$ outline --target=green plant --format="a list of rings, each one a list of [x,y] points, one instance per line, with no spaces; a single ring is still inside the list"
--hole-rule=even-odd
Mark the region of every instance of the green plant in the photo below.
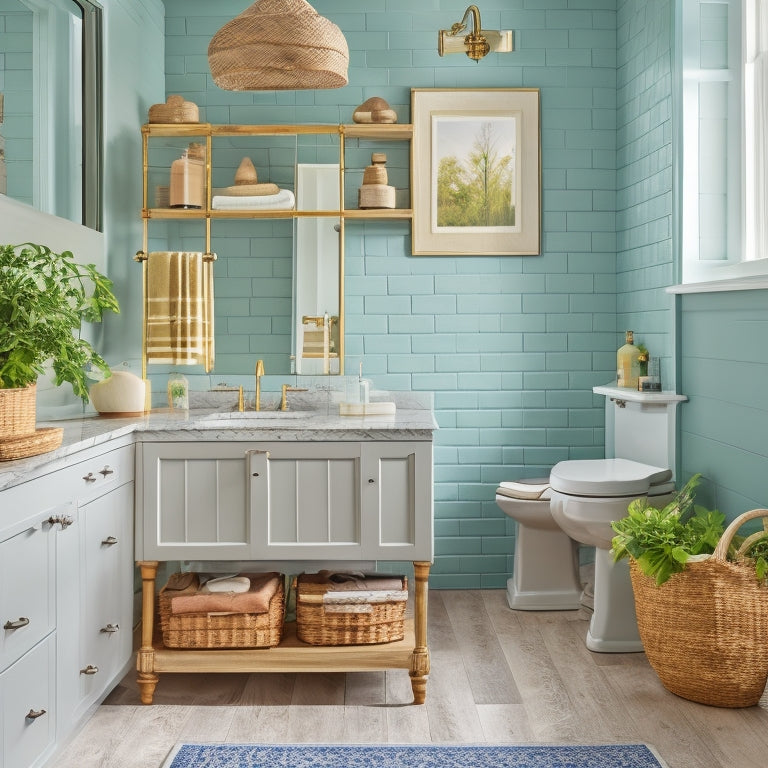
[[[693,476],[668,504],[662,509],[652,507],[645,498],[633,500],[629,505],[627,516],[611,524],[616,534],[612,541],[612,551],[615,562],[631,555],[645,574],[655,578],[657,584],[662,584],[674,573],[681,572],[691,557],[712,553],[723,533],[725,516],[717,510],[708,510],[694,504],[694,492],[700,478],[698,474]]]
[[[119,312],[118,302],[112,291],[113,283],[92,265],[78,264],[70,251],[55,253],[48,246],[25,243],[20,245],[0,245],[0,388],[18,388],[33,384],[44,371],[44,364],[51,360],[56,386],[69,381],[75,394],[87,403],[88,389],[84,368],[89,364],[109,374],[109,367],[88,342],[80,336],[82,322],[100,322],[105,311]]]

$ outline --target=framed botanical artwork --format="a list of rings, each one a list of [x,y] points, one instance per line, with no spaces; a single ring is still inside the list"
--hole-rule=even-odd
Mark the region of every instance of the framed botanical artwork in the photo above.
[[[411,175],[413,206],[412,254],[417,255],[532,255],[540,253],[540,210],[541,186],[539,89],[411,89],[411,104],[413,129]]]

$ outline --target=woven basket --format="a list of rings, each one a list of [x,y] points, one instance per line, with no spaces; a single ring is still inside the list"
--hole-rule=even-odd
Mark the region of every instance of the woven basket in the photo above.
[[[36,422],[36,383],[26,387],[7,389],[0,388],[0,441],[12,440],[34,435]]]
[[[190,123],[195,123],[199,122],[199,110],[197,105],[190,101],[185,100],[183,96],[179,95],[171,95],[167,97],[166,102],[153,105],[148,109],[148,117],[149,123],[167,124]]]
[[[270,600],[268,612],[259,614],[250,613],[222,614],[171,614],[171,600],[179,591],[161,590],[158,600],[161,626],[164,646],[171,648],[202,649],[247,648],[266,648],[278,646],[282,637],[285,612],[285,599],[283,581],[281,576],[278,580],[278,589]]]
[[[768,586],[758,583],[752,562],[730,562],[725,558],[737,529],[748,520],[768,516],[768,509],[756,509],[738,516],[725,530],[713,554],[706,560],[688,563],[684,571],[676,574],[660,586],[642,572],[634,559],[630,560],[630,572],[634,593],[639,633],[648,659],[666,689],[683,698],[707,705],[735,708],[756,705],[761,698],[768,678]]]
[[[328,588],[324,585],[303,581],[301,575],[296,582],[296,629],[298,639],[309,644],[320,646],[336,646],[374,644],[386,643],[404,639],[404,622],[407,603],[406,599],[372,603],[365,606],[365,612],[329,612],[321,600]],[[403,590],[407,590],[407,579],[403,578]]]
[[[347,43],[340,29],[329,20],[321,16],[304,0],[258,0],[216,32],[208,46],[208,60],[214,82],[220,88],[233,91],[336,88],[346,85],[349,56]]]
[[[365,184],[358,189],[358,207],[361,209],[376,209],[395,208],[396,197],[395,192],[395,187],[391,186],[376,184]]]

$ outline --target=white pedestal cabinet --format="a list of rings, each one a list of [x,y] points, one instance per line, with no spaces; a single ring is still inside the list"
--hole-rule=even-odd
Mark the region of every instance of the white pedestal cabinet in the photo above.
[[[59,462],[47,473],[0,492],[0,629],[0,763],[6,768],[33,768],[43,764],[125,672],[132,651],[133,571],[132,548],[134,453],[132,436],[115,446],[115,442],[77,454],[83,461]]]

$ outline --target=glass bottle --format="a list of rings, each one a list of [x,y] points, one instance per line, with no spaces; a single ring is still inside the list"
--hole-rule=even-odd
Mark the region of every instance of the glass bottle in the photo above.
[[[181,158],[174,161],[171,166],[170,179],[169,200],[171,208],[198,209],[203,208],[205,195],[205,155],[203,146],[192,142],[187,149],[183,151]]]
[[[622,387],[637,389],[640,372],[640,350],[634,344],[633,331],[626,331],[626,343],[617,352],[617,386]]]
[[[188,410],[189,406],[189,391],[187,378],[181,374],[174,373],[169,378],[167,387],[168,397],[168,404],[171,409],[178,410]]]

